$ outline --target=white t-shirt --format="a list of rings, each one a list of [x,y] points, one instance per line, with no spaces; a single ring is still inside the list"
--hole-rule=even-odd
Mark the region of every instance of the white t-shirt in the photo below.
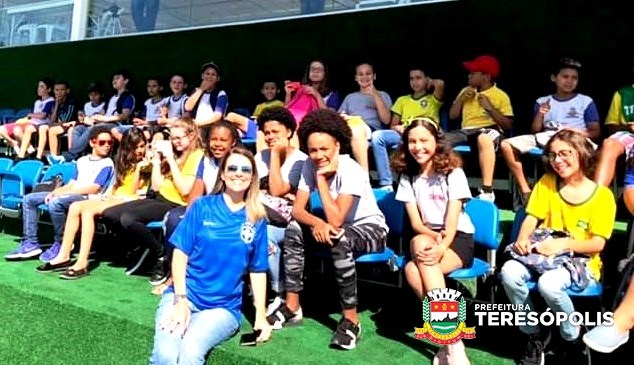
[[[185,113],[185,109],[184,105],[189,96],[183,94],[176,98],[175,99],[174,95],[167,97],[163,99],[162,105],[168,107],[168,118],[178,118],[182,117]]]
[[[357,198],[351,207],[344,221],[345,224],[353,225],[368,224],[376,224],[388,230],[384,215],[377,205],[370,183],[368,173],[355,161],[347,155],[340,155],[338,159],[338,166],[336,174],[332,177],[329,184],[331,198],[336,199],[339,194],[348,194]],[[312,160],[309,157],[305,162],[302,171],[298,189],[310,193],[317,189],[315,177],[316,168]]]
[[[84,110],[84,115],[88,117],[91,117],[98,114],[105,114],[105,102],[102,102],[96,105],[94,105],[90,102],[86,102],[84,105],[83,112]]]
[[[202,179],[204,183],[205,187],[205,193],[208,194],[212,191],[217,179],[219,168],[218,161],[208,156],[204,156],[201,160],[199,164],[197,172],[196,177]]]
[[[292,153],[287,157],[281,167],[282,180],[295,188],[298,186],[304,162],[307,158],[307,155],[295,148]],[[266,149],[256,154],[255,158],[257,171],[260,178],[268,176],[269,172],[270,159],[271,155],[270,149]]]
[[[400,180],[396,195],[396,200],[406,203],[416,203],[421,214],[422,218],[426,225],[432,229],[437,230],[443,229],[445,225],[446,214],[449,201],[471,199],[471,194],[467,179],[464,172],[461,168],[456,168],[446,176],[441,174],[433,174],[427,177],[420,174],[416,176],[411,180],[408,176],[402,176]],[[458,220],[457,230],[469,234],[474,233],[474,227],[469,217],[463,209]]]

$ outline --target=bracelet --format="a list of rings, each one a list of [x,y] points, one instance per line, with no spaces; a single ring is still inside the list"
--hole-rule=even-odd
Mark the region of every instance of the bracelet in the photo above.
[[[186,300],[187,299],[187,295],[185,294],[175,294],[174,297],[174,304],[175,304],[182,300]]]

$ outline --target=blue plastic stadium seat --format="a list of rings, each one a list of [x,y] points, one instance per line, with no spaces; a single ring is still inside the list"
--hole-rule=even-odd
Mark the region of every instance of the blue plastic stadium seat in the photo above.
[[[0,215],[17,218],[21,215],[21,206],[24,195],[29,192],[37,181],[39,181],[44,164],[40,161],[28,160],[26,161],[21,161],[11,167],[9,171],[0,172]]]
[[[5,172],[10,170],[13,165],[13,160],[12,160],[8,158],[0,158],[0,172]]]
[[[388,242],[398,241],[399,249],[402,252],[402,239],[404,227],[404,218],[405,210],[402,202],[395,200],[395,192],[389,192],[378,189],[372,189],[379,208],[385,216],[387,224],[389,228]],[[382,252],[372,253],[368,253],[357,256],[354,260],[358,263],[387,263],[393,271],[404,268],[405,260],[401,253],[397,255],[392,248],[386,247]],[[311,212],[317,216],[324,217],[323,207],[318,192],[314,191],[310,196],[309,203]]]
[[[463,153],[468,154],[466,153],[471,153],[471,149],[469,145],[458,145],[454,147],[453,150],[459,153]]]
[[[146,226],[147,228],[152,229],[162,229],[163,227],[163,221],[152,221],[154,222],[147,223]]]
[[[542,149],[537,147],[532,147],[527,153],[532,156],[541,156],[543,155],[543,151]]]
[[[474,262],[471,267],[456,270],[450,273],[448,277],[454,279],[480,278],[493,273],[496,268],[495,258],[497,250],[501,241],[501,236],[499,230],[499,209],[491,202],[479,199],[471,199],[465,206],[465,211],[469,216],[475,228],[474,237],[475,244],[484,247],[488,252],[486,261],[479,258],[474,258]]]
[[[51,166],[45,170],[41,178],[40,182],[48,181],[59,175],[62,177],[62,183],[67,184],[76,174],[77,168],[75,162],[65,162],[61,164],[56,164]]]

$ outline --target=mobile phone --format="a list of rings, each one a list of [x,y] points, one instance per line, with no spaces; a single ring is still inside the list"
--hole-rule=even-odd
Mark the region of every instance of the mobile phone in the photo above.
[[[344,229],[340,229],[337,233],[331,236],[331,239],[341,239],[343,236],[345,232],[345,230]]]
[[[257,339],[261,333],[261,330],[255,330],[255,331],[251,333],[247,333],[242,335],[240,341],[240,345],[243,346],[256,346],[257,344]]]

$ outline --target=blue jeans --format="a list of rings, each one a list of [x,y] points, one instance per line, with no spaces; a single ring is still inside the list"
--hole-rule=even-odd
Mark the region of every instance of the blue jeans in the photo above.
[[[371,143],[377,171],[379,183],[380,186],[392,185],[393,182],[389,159],[389,151],[400,144],[402,139],[401,135],[397,132],[389,129],[377,130],[371,133]]]
[[[34,242],[38,242],[37,231],[38,233],[38,206],[44,203],[45,199],[49,192],[28,193],[24,198],[23,211],[23,230],[24,240]],[[49,211],[54,230],[54,242],[59,242],[61,243],[65,226],[66,216],[69,206],[73,203],[77,201],[85,200],[87,196],[75,194],[54,197],[48,203]]]
[[[161,325],[171,316],[173,308],[174,293],[165,293],[160,301],[156,315],[154,343],[149,365],[178,365],[204,364],[207,353],[221,343],[229,339],[238,331],[240,324],[230,312],[223,308],[217,308],[205,310],[200,310],[191,304],[191,318],[184,337],[161,329]]]
[[[75,160],[81,156],[88,145],[90,132],[91,127],[83,124],[78,124],[73,128],[72,135],[72,143],[67,152],[62,153],[62,155],[66,161],[71,161]]]
[[[159,0],[132,0],[131,5],[131,11],[134,22],[138,32],[150,31],[154,31],[155,27],[157,16],[159,9]]]
[[[571,279],[570,274],[567,269],[563,268],[552,270],[546,272],[537,278],[537,285],[538,291],[544,299],[549,307],[554,313],[563,312],[570,314],[575,310],[572,302],[565,289],[571,287]],[[529,292],[526,282],[532,279],[532,274],[524,265],[517,261],[513,260],[509,260],[503,266],[501,270],[502,283],[506,293],[512,304],[519,304],[528,305],[532,311],[534,307],[530,299]],[[560,332],[563,339],[569,341],[575,340],[579,335],[580,328],[566,321],[561,323],[560,328]],[[538,334],[539,330],[538,326],[521,326],[520,330],[527,334]]]
[[[281,245],[284,239],[285,228],[269,225],[267,227],[268,242],[269,246],[274,246],[274,252],[268,254],[269,271],[268,271],[271,288],[275,293],[280,294],[283,292],[284,286],[281,267],[281,255],[282,257]]]

